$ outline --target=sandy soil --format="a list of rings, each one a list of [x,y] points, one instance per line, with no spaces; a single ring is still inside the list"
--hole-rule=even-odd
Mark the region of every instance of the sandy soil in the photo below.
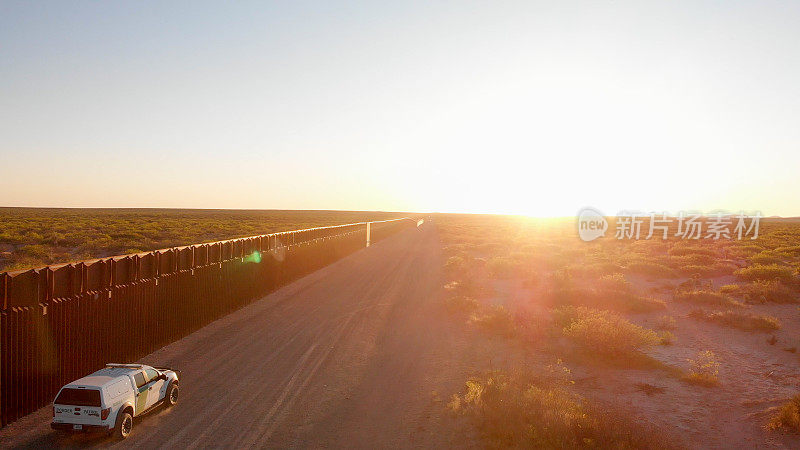
[[[654,329],[660,315],[671,315],[677,320],[674,345],[657,347],[649,354],[670,366],[689,369],[688,359],[694,358],[699,351],[712,350],[720,364],[719,374],[720,386],[711,388],[691,385],[657,371],[615,371],[614,382],[586,387],[598,395],[623,400],[625,404],[632,405],[654,423],[673,433],[694,448],[800,448],[800,436],[767,430],[763,428],[775,408],[800,391],[800,355],[786,350],[800,346],[800,311],[797,305],[748,305],[744,311],[774,316],[780,320],[782,328],[774,332],[750,332],[708,323],[688,317],[688,313],[697,306],[673,301],[671,293],[663,290],[653,296],[667,301],[667,311],[629,316],[635,322]],[[629,279],[644,292],[663,283],[639,278]],[[664,388],[664,392],[648,395],[637,388],[635,383],[647,383]],[[716,287],[734,282],[733,277],[720,277],[713,280]],[[773,335],[778,340],[773,346],[766,341]],[[599,374],[596,379],[610,379]]]
[[[745,306],[744,311],[778,317],[783,327],[775,332],[749,332],[707,323],[688,317],[688,313],[699,306],[673,301],[671,287],[687,279],[661,280],[629,275],[628,280],[639,292],[664,300],[667,304],[667,310],[643,314],[627,314],[630,320],[640,325],[656,329],[659,316],[670,315],[677,320],[674,345],[656,347],[647,353],[667,366],[666,370],[649,368],[635,369],[599,364],[583,365],[579,359],[565,359],[576,380],[575,388],[578,392],[613,409],[620,408],[644,423],[654,425],[667,433],[677,445],[700,449],[717,448],[800,448],[800,435],[766,430],[765,426],[776,408],[800,391],[800,308],[796,305],[767,304]],[[530,289],[523,288],[519,282],[495,282],[493,302],[537,314],[546,314],[546,307],[537,300],[544,294],[540,285]],[[680,375],[668,367],[689,370],[689,361],[703,350],[712,350],[721,365],[719,371],[720,386],[710,388],[688,384],[680,379]],[[736,281],[731,277],[719,277],[713,280],[715,288]],[[774,335],[778,341],[771,345],[767,340]],[[652,390],[641,388],[644,383],[656,388]]]
[[[459,436],[442,430],[443,398],[459,389],[480,358],[461,327],[448,320],[442,304],[440,243],[434,225],[427,225],[393,236],[298,281],[142,359],[146,363],[182,369],[181,400],[175,408],[157,410],[136,422],[132,436],[120,444],[96,435],[63,435],[49,430],[50,408],[43,408],[0,431],[0,447],[96,446],[197,448],[214,447],[317,447],[380,448],[454,445]]]

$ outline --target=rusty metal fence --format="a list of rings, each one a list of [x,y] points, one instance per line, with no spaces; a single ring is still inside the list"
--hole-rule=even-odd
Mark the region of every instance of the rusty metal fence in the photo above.
[[[0,427],[50,403],[62,385],[101,368],[107,363],[134,361],[169,343],[179,339],[289,282],[366,246],[367,222],[263,235],[54,266],[0,275]],[[371,241],[375,242],[416,223],[410,219],[371,222]]]

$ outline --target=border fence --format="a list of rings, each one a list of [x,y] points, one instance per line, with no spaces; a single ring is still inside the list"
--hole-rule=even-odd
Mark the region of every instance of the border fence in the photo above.
[[[404,218],[277,233],[46,267],[0,275],[0,426],[4,426],[29,413],[48,404],[62,385],[104,367],[105,363],[134,361],[178,339],[298,278],[396,232],[417,225],[415,220]]]

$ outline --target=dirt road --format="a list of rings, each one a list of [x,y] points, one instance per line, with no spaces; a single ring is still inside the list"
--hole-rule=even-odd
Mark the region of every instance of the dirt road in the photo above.
[[[419,228],[406,230],[306,277],[142,359],[143,363],[179,368],[183,372],[180,403],[170,410],[160,409],[136,421],[132,437],[120,443],[94,435],[62,435],[49,430],[50,408],[44,408],[0,431],[0,447],[96,446],[196,448],[211,447],[349,447],[372,448],[434,446],[445,438],[436,428],[441,405],[435,399],[434,391],[453,392],[464,379],[452,373],[461,371],[451,354],[460,335],[448,326],[437,297],[441,283],[441,258],[436,228],[430,223]]]

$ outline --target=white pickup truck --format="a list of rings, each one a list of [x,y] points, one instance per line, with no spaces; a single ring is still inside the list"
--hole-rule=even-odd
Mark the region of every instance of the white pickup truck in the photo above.
[[[133,417],[142,415],[162,403],[169,407],[177,404],[179,372],[171,369],[154,367],[138,364],[109,364],[104,368],[70,383],[61,388],[53,403],[53,421],[50,426],[55,430],[74,431],[103,431],[121,439],[128,437],[133,428]]]

